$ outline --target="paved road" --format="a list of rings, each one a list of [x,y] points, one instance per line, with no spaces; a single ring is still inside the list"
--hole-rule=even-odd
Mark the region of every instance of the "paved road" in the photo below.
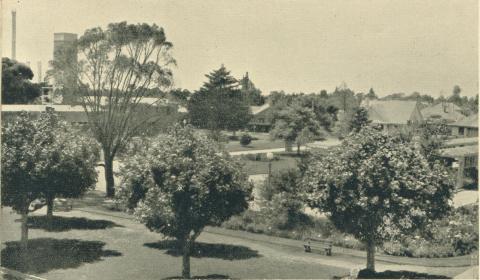
[[[351,268],[359,268],[364,266],[365,260],[364,252],[336,249],[332,258],[316,254],[307,254],[303,252],[301,242],[297,241],[222,229],[210,229],[199,237],[199,241],[209,248],[207,252],[214,252],[221,248],[220,252],[192,258],[192,275],[201,276],[216,274],[237,278],[329,278],[348,274]],[[58,240],[78,239],[87,242],[105,242],[101,258],[88,261],[70,260],[63,265],[47,264],[48,271],[35,274],[47,279],[157,279],[179,275],[181,258],[168,255],[165,250],[154,249],[161,238],[160,234],[150,232],[142,225],[132,220],[122,213],[110,213],[92,212],[88,209],[83,209],[90,212],[78,210],[57,213],[65,217],[83,217],[97,224],[103,221],[113,222],[115,226],[102,229],[88,230],[72,229],[67,231],[47,232],[41,229],[30,230],[30,239],[49,237]],[[468,269],[461,258],[452,258],[449,267],[436,267],[415,265],[415,260],[409,259],[406,264],[400,265],[396,260],[402,259],[397,257],[378,258],[377,270],[409,270],[454,277]],[[3,241],[18,240],[19,224],[14,222],[17,216],[10,214],[5,207],[2,213],[2,227],[0,231]],[[241,257],[232,260],[232,252]],[[456,263],[463,266],[455,267]],[[68,259],[68,255],[62,257]],[[109,254],[103,252],[114,252]]]

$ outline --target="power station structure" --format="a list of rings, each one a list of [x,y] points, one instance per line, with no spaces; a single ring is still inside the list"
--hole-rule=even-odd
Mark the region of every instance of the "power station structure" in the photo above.
[[[62,64],[67,65],[75,65],[78,60],[77,55],[77,51],[75,46],[77,39],[77,34],[73,33],[54,33],[53,59],[55,61],[61,61]],[[69,77],[67,73],[62,77],[56,77],[60,80],[57,80],[53,83],[60,87],[66,84],[71,84],[75,82],[76,77]]]

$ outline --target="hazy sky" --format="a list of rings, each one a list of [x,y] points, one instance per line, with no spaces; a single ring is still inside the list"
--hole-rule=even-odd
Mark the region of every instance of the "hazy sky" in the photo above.
[[[356,92],[367,91],[372,86],[379,95],[401,92],[409,93],[416,91],[433,95],[450,95],[454,85],[458,84],[463,89],[462,94],[471,96],[478,93],[478,0],[405,0],[388,1],[380,0],[332,1],[328,0],[296,1],[279,0],[217,1],[94,0],[2,0],[3,42],[2,50],[3,56],[11,57],[11,11],[14,7],[17,12],[17,60],[30,62],[35,75],[37,71],[37,61],[41,61],[44,72],[53,56],[53,32],[69,32],[81,34],[88,28],[99,26],[105,27],[108,23],[122,21],[155,23],[165,28],[168,40],[174,44],[174,56],[179,64],[174,70],[176,86],[193,90],[199,88],[205,80],[204,75],[223,64],[239,79],[247,70],[253,82],[265,93],[275,90],[284,90],[288,92],[317,92],[324,88],[330,91],[343,82]]]

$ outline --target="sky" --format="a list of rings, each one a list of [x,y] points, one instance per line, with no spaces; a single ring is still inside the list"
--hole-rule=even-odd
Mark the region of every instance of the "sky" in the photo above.
[[[400,92],[409,94],[415,91],[434,96],[450,96],[454,85],[462,87],[462,95],[473,96],[478,94],[478,0],[310,0],[206,0],[200,1],[164,0],[2,0],[2,56],[11,57],[11,12],[14,8],[17,13],[17,60],[30,63],[34,74],[38,75],[37,62],[41,60],[44,73],[53,55],[53,32],[69,32],[81,35],[86,29],[99,26],[104,27],[110,22],[155,23],[164,28],[168,39],[174,46],[172,53],[178,64],[174,69],[175,86],[195,91],[206,81],[205,75],[223,64],[236,78],[240,78],[247,72],[254,83],[265,95],[274,90],[283,90],[287,92],[318,92],[323,89],[330,91],[344,82],[356,92],[367,92],[372,87],[379,96]]]

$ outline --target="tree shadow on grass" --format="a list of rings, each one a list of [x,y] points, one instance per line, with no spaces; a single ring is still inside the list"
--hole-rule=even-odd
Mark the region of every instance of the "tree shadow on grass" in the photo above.
[[[244,246],[233,245],[223,244],[216,244],[200,242],[195,242],[194,246],[192,249],[191,257],[201,258],[205,257],[208,258],[216,258],[228,260],[239,260],[260,257],[262,256],[256,251]],[[182,251],[176,240],[163,240],[157,242],[149,243],[145,243],[144,246],[155,249],[166,250],[166,253],[173,256],[182,256]]]
[[[394,271],[388,270],[381,272],[376,272],[364,269],[359,272],[357,279],[452,279],[446,276],[440,275],[436,275],[430,274],[411,271],[399,270],[401,271]],[[342,279],[343,277],[334,276],[333,279]]]
[[[28,227],[34,229],[41,229],[52,232],[57,232],[73,230],[90,230],[105,229],[115,227],[124,227],[111,221],[105,220],[94,220],[83,218],[75,217],[71,217],[53,216],[50,224],[46,216],[32,216],[28,218]]]
[[[208,274],[210,275],[202,276],[194,276],[190,278],[192,279],[231,279],[228,275],[214,274]],[[173,277],[162,278],[165,280],[182,279],[184,279],[180,276],[171,276]]]
[[[37,238],[28,241],[28,248],[26,252],[22,252],[20,241],[5,242],[6,247],[1,252],[1,266],[25,273],[44,273],[56,269],[61,269],[74,268],[78,267],[84,263],[92,263],[100,260],[104,257],[121,256],[120,252],[112,250],[103,250],[105,242],[95,241],[87,241],[75,239],[65,239]]]

